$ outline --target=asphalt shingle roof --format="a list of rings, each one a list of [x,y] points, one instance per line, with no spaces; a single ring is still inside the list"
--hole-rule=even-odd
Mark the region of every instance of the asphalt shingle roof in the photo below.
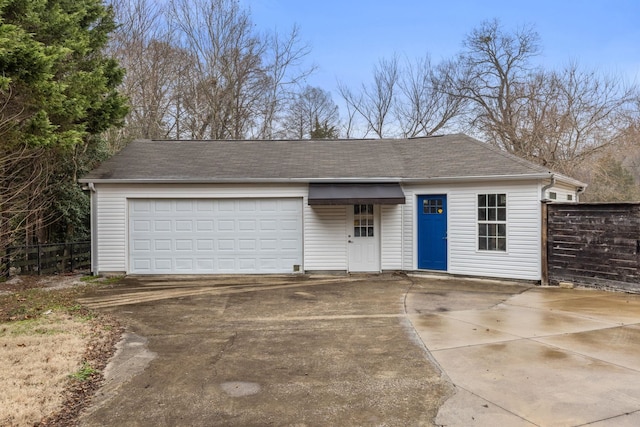
[[[212,141],[158,141],[140,140],[132,142],[121,151],[84,177],[80,182],[203,182],[291,180],[296,181],[343,180],[410,180],[447,178],[540,175],[551,173],[548,169],[508,154],[480,141],[463,134],[406,139],[354,140]]]

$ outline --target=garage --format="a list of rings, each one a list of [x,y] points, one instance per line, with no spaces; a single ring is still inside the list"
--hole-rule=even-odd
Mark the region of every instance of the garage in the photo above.
[[[302,270],[302,198],[266,198],[262,199],[128,199],[129,250],[129,274],[217,274],[286,273]]]

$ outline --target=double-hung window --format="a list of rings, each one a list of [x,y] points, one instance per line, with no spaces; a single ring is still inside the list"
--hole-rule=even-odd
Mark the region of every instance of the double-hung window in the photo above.
[[[487,251],[506,251],[507,241],[506,237],[507,221],[507,199],[506,194],[478,194],[477,199],[478,225],[478,250]]]

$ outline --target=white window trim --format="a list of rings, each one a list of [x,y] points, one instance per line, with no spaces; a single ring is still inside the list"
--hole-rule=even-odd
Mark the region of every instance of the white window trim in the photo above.
[[[475,245],[476,253],[504,254],[507,254],[509,249],[508,229],[509,207],[509,197],[507,192],[478,192],[475,196],[475,214],[476,222]],[[505,194],[506,203],[505,210],[505,221],[500,221],[496,220],[494,221],[484,220],[480,221],[478,213],[479,211],[478,196],[483,195],[487,196],[490,195],[500,195]],[[479,245],[480,227],[481,224],[504,224],[505,228],[505,250],[493,249],[480,249]]]

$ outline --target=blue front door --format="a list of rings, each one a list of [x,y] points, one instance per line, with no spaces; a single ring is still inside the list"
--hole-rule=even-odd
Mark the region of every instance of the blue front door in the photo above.
[[[418,221],[418,269],[441,270],[447,270],[447,216],[446,195],[425,195],[418,197],[417,215]]]

